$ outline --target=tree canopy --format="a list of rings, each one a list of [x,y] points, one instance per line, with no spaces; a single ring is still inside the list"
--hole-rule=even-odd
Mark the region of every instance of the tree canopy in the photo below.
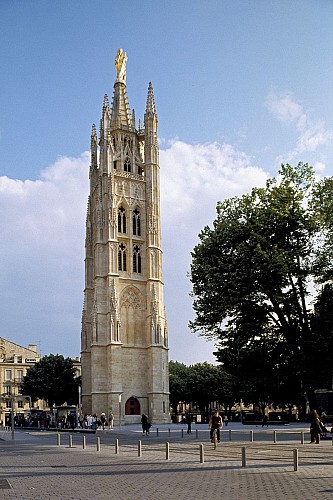
[[[169,361],[169,380],[170,400],[170,404],[173,409],[175,414],[177,414],[177,407],[180,401],[188,401],[187,388],[187,379],[189,368],[184,364],[176,361]]]
[[[216,366],[205,362],[187,366],[179,362],[169,361],[169,370],[170,402],[176,416],[179,402],[190,404],[198,405],[204,422],[207,417],[211,401],[217,401],[227,407],[233,404],[234,400],[232,389],[232,377],[226,373],[222,366]]]
[[[50,407],[54,404],[57,406],[64,404],[66,402],[69,404],[77,404],[78,400],[78,388],[80,381],[76,376],[75,369],[73,366],[73,361],[69,358],[65,358],[60,354],[55,355],[51,354],[44,357],[32,367],[28,369],[26,376],[23,378],[22,393],[31,396],[32,400],[40,399],[44,399]]]
[[[254,381],[255,393],[261,386],[262,398],[271,398],[270,392],[283,392],[286,397],[302,390],[309,391],[313,389],[306,374],[309,363],[315,364],[308,346],[314,341],[313,314],[311,302],[321,293],[322,286],[332,281],[333,236],[332,179],[315,180],[312,168],[300,162],[295,169],[289,165],[282,165],[278,178],[269,179],[264,188],[253,188],[250,194],[228,199],[217,204],[217,216],[212,229],[206,226],[199,235],[200,241],[192,253],[191,278],[193,289],[195,320],[189,324],[192,330],[210,338],[218,340],[217,356],[228,372],[237,374],[239,380]]]

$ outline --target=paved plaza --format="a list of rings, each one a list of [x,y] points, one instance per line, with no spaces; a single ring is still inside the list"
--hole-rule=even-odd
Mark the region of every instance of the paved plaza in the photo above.
[[[204,500],[208,498],[240,500],[261,498],[270,499],[333,499],[333,448],[331,440],[322,441],[319,445],[309,444],[308,427],[269,428],[265,429],[230,424],[222,435],[222,442],[215,450],[208,438],[208,430],[203,426],[194,427],[190,436],[182,426],[161,426],[158,430],[154,427],[149,437],[142,436],[139,426],[118,428],[111,431],[99,431],[95,434],[61,433],[59,445],[57,432],[15,431],[14,441],[10,432],[0,432],[1,467],[0,482],[0,499],[69,499],[84,500],[92,498],[126,500],[132,499],[143,500],[189,499]],[[298,450],[298,470],[295,472],[295,450]],[[203,452],[200,456],[200,444],[204,445]],[[118,454],[116,446],[118,438]]]

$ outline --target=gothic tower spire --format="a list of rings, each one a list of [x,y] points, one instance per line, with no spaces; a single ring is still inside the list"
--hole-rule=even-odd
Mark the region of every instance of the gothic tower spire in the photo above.
[[[168,422],[168,336],[163,294],[160,216],[160,173],[157,129],[158,125],[153,88],[149,82],[143,128],[139,119],[139,130],[136,130],[134,109],[131,117],[126,88],[126,53],[119,49],[115,60],[116,74],[111,112],[107,95],[104,96],[99,139],[94,124],[92,129],[91,142],[90,192],[87,211],[86,236],[84,310],[82,317],[82,396],[83,412],[99,413],[111,410],[122,423],[140,422],[140,413],[146,413],[152,422]]]

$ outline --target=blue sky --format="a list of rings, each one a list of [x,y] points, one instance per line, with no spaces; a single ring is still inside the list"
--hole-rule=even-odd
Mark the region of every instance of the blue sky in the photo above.
[[[213,221],[217,200],[247,192],[255,185],[263,185],[267,176],[276,175],[281,162],[295,163],[303,161],[313,164],[319,177],[333,175],[332,114],[333,90],[333,2],[329,0],[243,0],[172,1],[0,0],[0,47],[1,69],[0,104],[0,222],[1,336],[24,345],[37,341],[43,354],[58,352],[72,356],[80,354],[80,324],[83,294],[84,225],[87,195],[90,135],[92,123],[99,124],[104,93],[111,102],[115,77],[114,59],[119,46],[127,51],[127,89],[130,106],[135,109],[137,120],[143,117],[149,80],[153,83],[159,123],[165,294],[170,338],[170,358],[190,363],[212,359],[213,344],[191,334],[187,325],[192,316],[188,271],[191,251],[203,226]]]

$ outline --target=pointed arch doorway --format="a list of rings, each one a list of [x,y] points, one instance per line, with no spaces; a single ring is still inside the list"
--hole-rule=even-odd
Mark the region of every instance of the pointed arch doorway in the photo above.
[[[125,408],[125,416],[129,416],[130,415],[132,416],[136,415],[140,415],[140,403],[137,398],[133,397],[131,397],[126,401]]]

